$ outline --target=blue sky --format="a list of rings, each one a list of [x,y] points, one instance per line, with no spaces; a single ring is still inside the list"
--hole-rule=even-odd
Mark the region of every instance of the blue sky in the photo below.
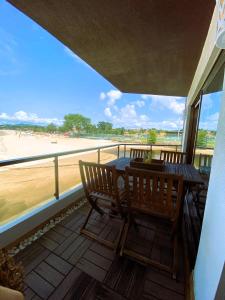
[[[51,122],[62,125],[64,115],[70,113],[79,113],[91,118],[92,122],[107,121],[112,122],[114,127],[143,128],[154,128],[173,129],[182,128],[183,111],[185,98],[167,97],[152,95],[123,94],[61,43],[39,26],[5,1],[0,1],[0,124],[19,122],[32,122],[36,124],[47,124]],[[216,119],[218,111],[218,105],[212,105],[213,96],[207,96],[208,106],[201,120],[204,127],[212,126],[210,115]]]

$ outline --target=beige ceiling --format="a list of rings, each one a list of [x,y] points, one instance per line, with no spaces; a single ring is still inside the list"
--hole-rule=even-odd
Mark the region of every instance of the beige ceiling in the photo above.
[[[186,96],[188,92],[201,52],[207,33],[215,4],[215,0],[63,0],[7,0],[34,20],[72,50],[115,86],[123,92],[153,94]]]

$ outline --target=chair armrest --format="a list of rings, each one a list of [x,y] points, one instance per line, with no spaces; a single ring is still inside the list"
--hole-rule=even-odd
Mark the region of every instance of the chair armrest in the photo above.
[[[23,300],[25,299],[22,293],[18,291],[14,290],[1,286],[0,287],[0,299],[9,300]]]

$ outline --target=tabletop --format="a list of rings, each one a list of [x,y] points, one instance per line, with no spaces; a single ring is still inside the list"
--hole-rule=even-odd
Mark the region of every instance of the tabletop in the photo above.
[[[168,173],[173,174],[183,175],[184,182],[187,184],[203,184],[204,182],[201,176],[198,171],[193,165],[189,164],[179,164],[165,163],[165,168],[164,172]],[[130,165],[130,158],[121,158],[114,160],[106,164],[111,165],[115,165],[116,168],[118,172],[123,173],[125,172],[125,168]]]

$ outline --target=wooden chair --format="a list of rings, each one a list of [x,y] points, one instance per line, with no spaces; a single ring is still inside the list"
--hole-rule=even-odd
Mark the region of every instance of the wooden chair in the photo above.
[[[152,152],[151,150],[145,149],[139,149],[131,148],[130,151],[130,158],[143,158],[143,159],[149,156],[149,154],[153,153]]]
[[[184,164],[186,163],[186,154],[185,152],[181,152],[169,151],[161,150],[160,157],[160,159],[165,161],[169,163]]]
[[[168,173],[155,172],[127,167],[125,173],[125,183],[127,195],[128,207],[128,221],[125,226],[123,236],[121,240],[121,249],[120,253],[121,255],[125,254],[134,258],[146,264],[150,264],[161,269],[171,272],[174,278],[176,277],[177,267],[177,227],[180,210],[183,185],[183,177],[179,175],[167,174]],[[169,225],[169,230],[173,243],[173,262],[171,267],[164,265],[157,261],[151,259],[133,250],[126,247],[126,242],[129,230],[131,227],[135,214],[143,214],[154,217],[157,221],[164,222]],[[130,184],[130,179],[132,179],[132,184]],[[176,189],[176,194],[174,194],[174,189]]]
[[[108,247],[113,249],[116,251],[119,244],[125,221],[123,217],[123,212],[120,200],[121,200],[121,196],[117,184],[117,174],[115,166],[110,166],[80,161],[79,162],[81,178],[86,197],[90,204],[91,208],[85,221],[80,231],[83,234],[93,239],[94,239]],[[92,213],[95,210],[101,215],[105,214],[107,210],[110,217],[113,217],[121,220],[120,232],[117,239],[114,243],[110,241],[106,240],[95,234],[86,228],[86,224],[87,225]]]
[[[201,154],[200,152],[198,166],[199,172],[204,182],[203,184],[192,187],[191,191],[194,203],[195,203],[196,209],[199,218],[201,222],[203,218],[204,209],[205,205],[205,200],[207,195],[209,178],[210,176],[212,160],[213,156],[211,155]],[[203,213],[200,212],[202,211]]]
[[[198,166],[200,174],[205,175],[209,177],[211,169],[212,159],[213,156],[211,155],[201,154],[200,152],[199,158],[199,162]]]

